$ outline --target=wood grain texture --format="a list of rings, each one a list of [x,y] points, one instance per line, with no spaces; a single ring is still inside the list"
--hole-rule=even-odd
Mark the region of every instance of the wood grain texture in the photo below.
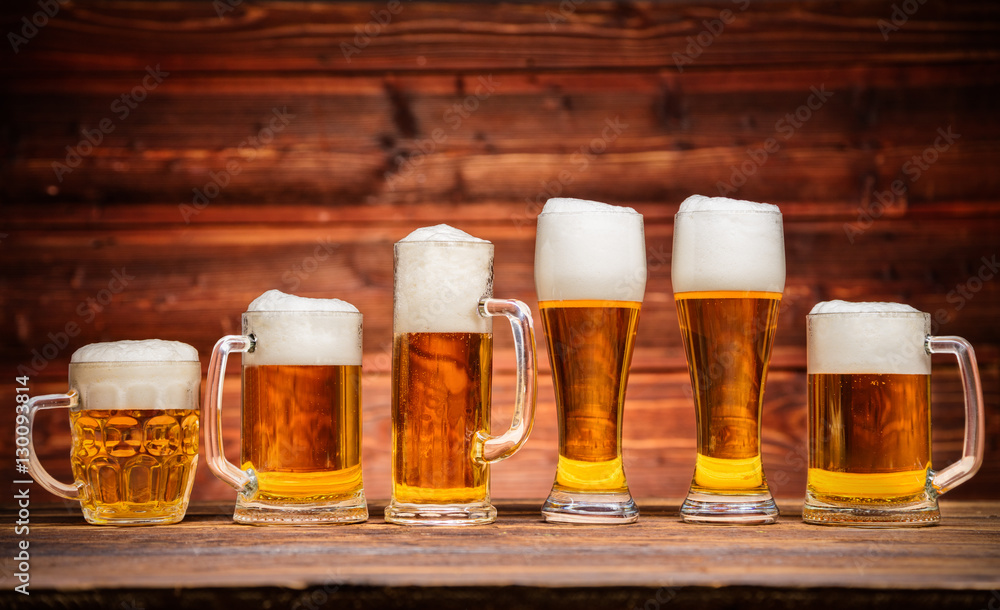
[[[631,488],[638,497],[679,497],[688,485],[694,455],[693,408],[669,279],[673,215],[683,197],[743,181],[732,196],[778,203],[784,212],[788,276],[765,402],[764,461],[771,484],[782,498],[801,497],[804,487],[805,315],[816,301],[833,299],[905,301],[935,316],[934,332],[964,336],[977,347],[987,396],[987,460],[980,474],[954,493],[959,497],[1000,498],[1000,177],[1000,126],[994,106],[1000,92],[1000,14],[994,3],[926,4],[886,41],[877,22],[891,18],[894,2],[886,1],[741,2],[583,3],[568,11],[556,4],[406,3],[350,62],[342,50],[386,3],[242,3],[220,18],[211,3],[123,2],[72,2],[15,53],[5,47],[0,72],[0,383],[7,397],[19,366],[31,371],[33,393],[62,391],[71,351],[93,341],[157,337],[187,341],[207,360],[216,339],[239,330],[239,316],[251,299],[269,288],[352,301],[365,313],[365,476],[370,498],[385,499],[389,488],[389,352],[391,343],[392,243],[417,227],[447,222],[496,243],[495,294],[537,304],[533,282],[534,225],[541,203],[555,192],[633,206],[645,216],[648,280],[626,410],[624,458]],[[556,442],[553,397],[543,334],[539,328],[540,400],[535,432],[523,452],[493,469],[495,497],[541,499],[552,482]],[[934,359],[934,460],[939,465],[955,459],[962,436],[961,393],[950,360]],[[66,477],[69,434],[62,417],[40,417],[39,449],[54,473]],[[504,425],[512,385],[509,337],[496,333],[496,426]],[[735,17],[689,65],[674,62],[725,8]],[[238,387],[234,362],[227,383],[227,448],[237,451]],[[16,31],[38,3],[12,2],[0,7],[0,32]],[[195,497],[231,501],[233,493],[200,466]],[[87,148],[105,118],[111,126],[67,174],[52,167]],[[0,437],[0,480],[13,479],[10,436]],[[148,66],[170,72],[155,88],[139,92]],[[2,409],[0,427],[11,429],[13,411]],[[224,183],[203,206],[194,197]],[[275,110],[289,113],[289,123],[271,123]],[[902,184],[901,195],[886,195],[895,180]],[[779,150],[760,157],[770,138]],[[831,94],[818,108],[817,90]],[[57,501],[39,491],[37,502]]]
[[[778,525],[738,528],[697,527],[679,522],[676,501],[658,500],[639,506],[643,514],[635,525],[615,527],[550,525],[543,522],[533,503],[502,503],[496,524],[469,528],[410,528],[386,524],[380,517],[383,505],[371,505],[372,517],[365,525],[246,527],[232,523],[225,507],[217,503],[195,505],[181,524],[144,528],[114,528],[87,526],[80,517],[55,508],[36,512],[32,530],[32,592],[60,590],[67,595],[91,590],[179,588],[185,590],[284,587],[298,589],[319,585],[378,587],[535,587],[556,588],[665,587],[679,593],[689,587],[828,588],[841,593],[855,588],[873,591],[936,590],[980,592],[984,603],[1000,584],[1000,509],[996,502],[943,502],[941,526],[921,529],[869,530],[813,526],[801,523],[798,504],[788,504]],[[111,558],[129,570],[99,570],[92,567]]]

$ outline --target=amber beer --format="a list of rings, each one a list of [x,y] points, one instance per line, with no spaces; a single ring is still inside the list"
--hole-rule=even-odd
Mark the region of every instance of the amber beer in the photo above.
[[[282,365],[247,365],[243,372],[243,404],[241,455],[242,468],[254,468],[258,478],[261,500],[286,503],[310,503],[354,496],[362,491],[360,420],[361,365]]]
[[[198,453],[199,418],[198,409],[86,409],[71,412],[70,419],[73,443],[71,462],[74,479],[91,483],[90,491],[80,498],[84,512],[95,516],[95,522],[112,523],[116,520],[142,520],[158,514],[183,514],[188,500]]]
[[[206,457],[212,473],[238,491],[234,521],[251,524],[357,523],[368,519],[361,464],[361,401],[362,315],[355,306],[337,299],[306,298],[270,290],[252,301],[242,316],[242,334],[223,337],[215,346],[209,367],[205,401]],[[220,412],[223,378],[229,352],[242,352],[242,411],[239,467],[226,460],[223,449]]]
[[[578,300],[574,301],[543,301],[539,303],[553,371],[559,438],[559,453],[554,488],[567,493],[624,493],[628,491],[623,469],[621,448],[623,407],[641,303],[624,301]]]
[[[79,501],[87,523],[114,525],[174,524],[184,518],[198,462],[200,418],[198,405],[201,371],[196,349],[181,342],[152,339],[93,343],[74,351],[69,367],[69,393],[31,397],[26,406],[29,436],[38,410],[60,407],[68,408],[72,443],[70,455],[74,484],[65,484],[50,476],[35,454],[33,442],[29,444],[28,469],[33,479],[52,494]]]
[[[694,195],[684,201],[675,217],[671,279],[695,402],[697,442],[696,466],[689,491],[680,511],[683,521],[695,523],[768,524],[777,522],[778,511],[768,487],[761,463],[761,415],[764,387],[785,279],[784,243],[781,211],[774,205]]]
[[[930,336],[930,315],[904,304],[890,303],[830,301],[816,304],[807,317],[807,346],[809,465],[803,519],[808,523],[870,527],[925,526],[941,520],[937,497],[972,477],[982,462],[984,439],[982,391],[973,348],[963,338]],[[957,356],[965,401],[965,435],[959,460],[943,468],[932,469],[930,387],[931,353],[949,353]]]
[[[400,503],[429,504],[466,504],[480,501],[486,496],[487,466],[462,457],[471,456],[476,431],[489,429],[492,359],[492,336],[487,333],[443,333],[403,333],[394,335],[392,396],[393,438],[393,498]]]
[[[497,513],[490,501],[489,480],[490,464],[514,454],[528,437],[533,419],[535,382],[534,341],[530,311],[521,301],[492,299],[493,244],[452,227],[441,225],[416,229],[394,245],[394,271],[392,383],[392,498],[385,510],[385,521],[401,525],[471,525],[492,523]],[[492,352],[492,316],[505,315],[511,323],[517,363],[515,401],[510,429],[498,436],[490,435]]]
[[[930,408],[930,376],[918,374],[808,374],[810,417],[809,493],[819,501],[861,504],[913,501],[924,493],[931,463]]]
[[[696,405],[697,437],[697,455],[692,490],[701,492],[760,493],[767,490],[763,477],[760,446],[760,416],[765,378],[775,332],[781,293],[737,291],[707,291],[674,294]]]
[[[629,373],[646,280],[646,259],[642,216],[632,209],[593,201],[565,198],[548,199],[539,217],[535,249],[535,281],[552,370],[559,437],[559,454],[553,486],[542,508],[543,517],[550,522],[621,524],[637,521],[639,513],[627,485],[622,452],[624,406]]]

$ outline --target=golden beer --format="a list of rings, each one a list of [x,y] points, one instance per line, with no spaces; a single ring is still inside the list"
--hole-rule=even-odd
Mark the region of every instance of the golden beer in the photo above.
[[[198,454],[199,416],[197,409],[124,409],[102,410],[84,409],[71,411],[72,448],[71,461],[74,478],[87,484],[89,492],[81,495],[81,504],[85,512],[89,512],[93,523],[113,523],[115,519],[139,520],[155,515],[177,514],[179,519],[185,512]]]
[[[763,392],[782,294],[777,292],[737,291],[695,291],[674,294],[696,405],[697,435],[696,467],[691,488],[692,492],[708,492],[716,494],[758,494],[767,490],[761,463],[760,434]]]
[[[810,450],[809,459],[808,488],[812,498],[819,501],[862,505],[869,503],[913,502],[924,494],[931,462],[930,411],[930,376],[917,374],[809,374],[808,379]]]
[[[260,500],[291,504],[302,503],[307,504],[355,497],[363,491],[361,463],[361,365],[245,365],[243,372],[243,400],[241,450],[241,468],[253,468],[258,479]]]
[[[641,304],[637,302],[597,300],[575,300],[571,301],[543,301],[539,303],[553,373],[559,431],[559,453],[554,490],[570,492],[628,493],[622,462],[621,446],[623,405]]]
[[[473,442],[478,431],[489,432],[492,359],[492,335],[488,333],[426,332],[394,334],[392,376],[393,467],[393,501],[404,504],[469,504],[487,501],[488,465],[474,463],[472,456]]]

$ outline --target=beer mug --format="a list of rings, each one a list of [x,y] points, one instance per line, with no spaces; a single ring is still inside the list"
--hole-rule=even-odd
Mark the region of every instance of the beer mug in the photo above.
[[[697,451],[694,477],[679,514],[686,523],[767,524],[777,521],[778,511],[765,480],[761,459],[761,413],[764,387],[785,279],[785,269],[782,215],[776,206],[728,199],[693,196],[684,201],[675,217],[672,262],[672,285],[696,405]]]
[[[149,340],[89,344],[73,353],[69,367],[69,393],[38,396],[27,401],[29,473],[44,489],[58,496],[79,501],[87,523],[103,525],[143,525],[176,523],[183,519],[188,505],[198,459],[198,400],[201,372],[197,351],[190,345],[173,341]],[[33,423],[38,410],[68,407],[72,436],[71,461],[74,483],[66,484],[54,479],[41,464],[34,448]]]
[[[303,298],[271,290],[254,300],[242,316],[242,334],[225,336],[216,343],[209,366],[204,404],[206,458],[212,472],[239,492],[234,513],[235,522],[250,524],[301,524],[362,522],[368,518],[361,468],[361,401],[362,315],[354,306],[339,300]],[[229,353],[242,352],[242,399],[240,467],[227,461],[222,446],[221,412],[224,374]]]
[[[558,198],[549,200],[538,218],[535,258],[535,281],[553,376],[559,435],[559,451],[555,482],[541,510],[546,522],[628,524],[637,520],[639,512],[628,489],[622,461],[622,416],[629,370],[646,280],[646,259],[642,216],[631,209],[583,200]]]
[[[529,309],[522,301],[492,299],[493,273],[493,245],[446,225],[418,229],[395,244],[392,388],[392,500],[385,510],[386,522],[407,525],[468,525],[492,523],[497,513],[490,501],[489,465],[513,455],[526,441],[533,423],[536,387],[533,325]],[[515,406],[510,427],[503,435],[490,436],[492,349],[492,316],[507,316],[514,335],[516,362]]]
[[[818,303],[807,317],[807,341],[809,464],[803,519],[808,523],[878,527],[924,526],[937,523],[940,518],[937,497],[972,477],[981,465],[984,447],[983,397],[973,346],[959,337],[930,335],[930,315],[903,304],[831,302]],[[957,356],[965,397],[965,436],[961,460],[937,472],[931,469],[930,353],[949,353]]]

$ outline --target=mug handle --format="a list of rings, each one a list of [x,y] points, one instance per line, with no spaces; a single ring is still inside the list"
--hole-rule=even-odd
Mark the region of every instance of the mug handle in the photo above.
[[[34,443],[33,427],[35,416],[39,410],[58,408],[75,408],[79,403],[79,395],[75,389],[65,394],[55,394],[43,395],[31,398],[27,404],[29,450],[28,471],[32,478],[50,493],[67,499],[80,500],[84,483],[79,481],[69,484],[65,484],[52,477],[41,463],[37,455]]]
[[[537,390],[534,328],[530,310],[526,304],[518,300],[508,300],[485,298],[479,302],[478,312],[482,317],[505,315],[510,323],[513,335],[516,361],[515,404],[511,425],[507,431],[498,436],[492,436],[483,431],[477,431],[472,450],[473,461],[480,465],[498,462],[511,456],[518,451],[527,439],[533,426]]]
[[[227,460],[224,453],[221,421],[222,401],[224,389],[223,383],[228,357],[231,352],[245,353],[253,351],[255,344],[254,338],[241,335],[228,335],[220,339],[214,347],[210,362],[208,367],[202,418],[205,423],[205,448],[206,460],[210,469],[216,477],[233,487],[248,500],[254,499],[259,489],[257,476],[252,468],[241,469]]]
[[[927,336],[924,346],[929,353],[950,353],[956,356],[962,378],[965,408],[965,429],[962,456],[960,460],[932,474],[930,483],[936,495],[941,495],[971,478],[978,470],[983,460],[984,446],[984,409],[982,389],[975,353],[971,344],[963,338],[955,336]]]

